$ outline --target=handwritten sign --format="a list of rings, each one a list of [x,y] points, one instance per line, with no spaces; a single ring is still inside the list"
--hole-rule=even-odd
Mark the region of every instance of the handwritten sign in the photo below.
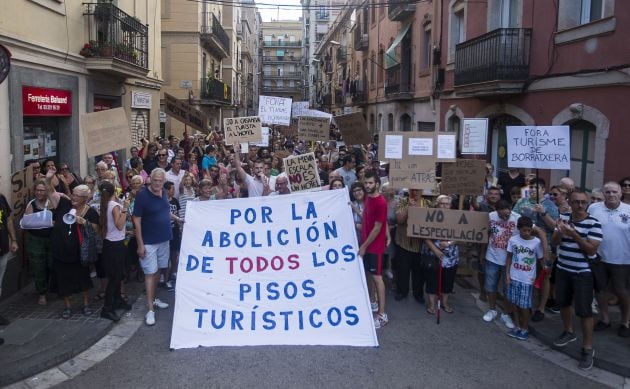
[[[570,130],[569,126],[507,126],[507,159],[508,167],[516,167],[542,169],[547,169],[570,170],[571,149],[570,146]]]
[[[413,161],[407,160],[394,160],[390,161],[389,176],[389,183],[393,188],[424,189],[435,189],[436,184],[435,163],[431,158],[424,160]]]
[[[332,345],[377,346],[378,342],[374,327],[363,267],[357,253],[358,245],[347,191],[337,190],[217,201],[189,202],[183,234],[178,272],[178,280],[170,347],[176,349],[203,346],[283,345]]]
[[[289,179],[290,188],[292,193],[302,191],[313,191],[320,190],[321,185],[314,153],[310,153],[284,158],[284,167]]]
[[[80,115],[80,126],[83,133],[85,143],[88,157],[96,156],[116,150],[124,149],[132,145],[131,132],[129,121],[123,107],[113,109],[90,113]]]
[[[286,98],[270,96],[265,96],[261,95],[259,98],[259,111],[258,115],[261,119],[262,123],[267,124],[275,124],[289,126],[291,121],[291,116],[292,98]]]
[[[24,169],[16,172],[11,175],[12,196],[11,197],[11,207],[13,211],[14,219],[19,220],[22,216],[28,203],[33,195],[33,184],[34,172],[32,166],[29,166]]]
[[[254,142],[262,142],[262,128],[260,118],[256,116],[248,117],[226,118],[223,121],[225,136],[225,144],[229,145],[237,143]]]
[[[462,121],[462,125],[461,154],[486,154],[488,127],[488,118],[464,118]]]
[[[295,119],[299,118],[301,116],[306,115],[306,111],[310,110],[309,109],[309,102],[307,101],[298,101],[296,102],[292,102],[291,115],[292,118]]]
[[[449,194],[476,195],[483,193],[484,180],[486,173],[486,161],[482,160],[464,159],[457,159],[457,162],[446,163],[442,163],[441,193]]]
[[[298,120],[298,138],[302,140],[315,142],[320,141],[324,142],[330,139],[329,121],[327,118],[306,116],[301,116]]]
[[[342,135],[343,139],[347,145],[354,145],[369,144],[371,141],[371,137],[366,123],[362,113],[356,112],[351,114],[335,116],[334,120]]]
[[[488,240],[488,213],[482,212],[442,209],[413,207],[409,207],[408,214],[408,219],[407,236],[412,237],[480,243],[486,243]]]
[[[208,133],[208,117],[203,113],[194,107],[185,102],[180,100],[173,96],[167,93],[164,93],[165,103],[165,108],[164,112],[175,119],[203,133]]]
[[[258,142],[253,142],[256,146],[261,147],[269,147],[270,135],[270,128],[268,127],[262,127],[261,129],[262,141]]]

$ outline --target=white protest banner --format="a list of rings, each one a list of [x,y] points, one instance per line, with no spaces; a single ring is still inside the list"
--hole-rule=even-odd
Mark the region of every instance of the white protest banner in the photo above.
[[[84,136],[88,157],[100,155],[116,150],[124,149],[132,145],[131,132],[131,128],[126,114],[123,107],[80,115],[80,126]]]
[[[316,117],[324,117],[328,119],[329,123],[332,118],[332,114],[317,110],[309,109],[303,112],[304,117],[305,116]]]
[[[290,189],[292,193],[302,191],[317,191],[321,189],[320,179],[314,153],[309,153],[288,157],[283,159],[285,170],[289,179]]]
[[[261,119],[255,115],[250,117],[242,117],[224,118],[223,121],[225,136],[224,140],[226,145],[231,145],[237,143],[251,142],[256,143],[262,141],[262,136]]]
[[[463,124],[463,128],[461,144],[461,154],[486,154],[488,127],[488,118],[465,118],[462,120]]]
[[[413,207],[409,207],[408,215],[407,236],[422,238],[459,241],[478,243],[486,243],[488,240],[488,213],[484,212],[429,208]]]
[[[307,101],[299,101],[295,102],[292,102],[291,115],[292,118],[295,119],[307,114],[305,112],[309,110],[309,102]]]
[[[262,127],[261,130],[262,137],[262,141],[260,142],[251,142],[254,144],[259,147],[269,147],[270,130],[269,127]]]
[[[571,156],[570,141],[570,130],[569,126],[507,126],[507,163],[508,167],[519,167],[524,168],[547,169],[570,170],[570,160]]]
[[[259,98],[259,111],[258,115],[263,123],[269,125],[273,124],[289,126],[291,121],[291,114],[292,98],[286,98],[270,96],[263,96],[262,94]]]
[[[333,345],[378,346],[362,262],[357,254],[358,248],[348,190],[297,193],[285,195],[211,201],[192,201],[188,203],[181,247],[175,305],[170,347],[174,349],[208,346],[279,345]]]
[[[316,142],[319,141],[324,142],[330,140],[330,134],[329,119],[322,117],[300,116],[298,120],[298,139],[308,141],[312,141]]]

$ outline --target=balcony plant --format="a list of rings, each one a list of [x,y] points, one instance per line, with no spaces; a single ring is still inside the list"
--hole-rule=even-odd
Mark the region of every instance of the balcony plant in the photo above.
[[[115,57],[125,60],[129,62],[136,62],[137,58],[137,54],[133,45],[125,43],[120,43],[116,45],[114,52]]]
[[[111,58],[113,55],[113,49],[111,43],[107,41],[104,41],[99,43],[99,53],[101,57]]]
[[[104,22],[106,23],[111,21],[112,17],[112,6],[111,2],[100,2],[95,5],[93,13],[95,19],[99,22]]]
[[[79,54],[87,58],[98,56],[100,55],[99,47],[97,42],[93,40],[91,40],[87,43],[85,43]]]

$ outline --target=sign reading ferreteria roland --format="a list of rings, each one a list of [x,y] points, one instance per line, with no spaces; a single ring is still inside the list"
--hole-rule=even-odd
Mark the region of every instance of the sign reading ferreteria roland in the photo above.
[[[544,169],[570,170],[571,149],[570,144],[570,130],[569,126],[507,126],[507,163],[508,167]]]
[[[231,144],[249,142],[260,143],[262,140],[262,130],[261,121],[258,116],[227,118],[223,120],[225,135],[225,144],[229,145]]]
[[[407,235],[411,237],[479,243],[486,243],[488,240],[488,213],[482,212],[429,208],[413,207],[409,207],[408,212],[408,220]]]
[[[317,191],[321,190],[321,184],[314,153],[310,153],[284,158],[284,166],[289,179],[290,188],[292,193],[302,191]]]
[[[441,193],[469,195],[477,195],[483,193],[484,180],[486,173],[486,160],[458,159],[456,162],[446,163],[442,163]]]
[[[298,139],[308,141],[320,141],[324,142],[330,139],[329,119],[321,117],[300,116],[298,120]]]
[[[204,133],[208,133],[208,119],[206,115],[192,106],[184,102],[169,94],[164,93],[165,103],[165,108],[164,112],[168,115],[185,124]]]

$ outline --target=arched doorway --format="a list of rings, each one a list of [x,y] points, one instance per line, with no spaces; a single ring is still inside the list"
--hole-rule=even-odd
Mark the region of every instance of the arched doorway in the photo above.
[[[389,113],[388,116],[388,131],[394,131],[394,117],[392,113]]]
[[[412,130],[411,119],[412,118],[406,113],[401,116],[400,121],[400,126],[399,124],[400,131],[404,131],[409,132]]]

